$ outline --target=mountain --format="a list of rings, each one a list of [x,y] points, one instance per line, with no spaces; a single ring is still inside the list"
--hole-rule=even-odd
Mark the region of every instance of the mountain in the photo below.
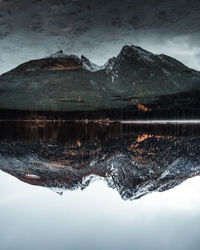
[[[91,182],[99,179],[106,182],[110,188],[116,189],[123,199],[136,199],[141,197],[154,191],[165,191],[178,185],[185,180],[192,177],[200,174],[200,162],[199,149],[200,141],[199,126],[195,125],[191,127],[187,125],[182,127],[175,126],[171,127],[167,125],[162,126],[154,125],[152,127],[132,126],[117,124],[111,124],[107,127],[100,124],[60,123],[47,123],[43,122],[39,123],[27,122],[9,123],[5,122],[5,124],[0,123],[0,169],[12,175],[25,182],[35,185],[48,187],[60,193],[65,190],[73,190],[78,188],[85,189]]]
[[[109,59],[105,65],[101,66],[96,65],[84,56],[80,58],[75,55],[66,55],[61,51],[44,58],[27,62],[8,72],[0,76],[0,109],[8,110],[10,109],[36,111],[91,111],[121,109],[127,109],[148,111],[161,109],[198,108],[199,104],[198,94],[200,90],[200,72],[191,69],[180,62],[172,58],[165,55],[157,55],[147,51],[137,46],[129,46],[125,45],[117,56]]]
[[[199,16],[200,4],[199,0],[169,0],[165,1],[155,0],[124,0],[122,5],[120,0],[101,1],[97,0],[90,1],[74,0],[0,0],[0,37],[1,57],[0,61],[1,65],[0,72],[5,72],[19,64],[25,61],[42,56],[46,56],[59,49],[65,48],[66,53],[72,52],[78,54],[83,53],[92,58],[98,58],[102,63],[109,57],[113,56],[120,47],[125,43],[137,43],[147,47],[151,50],[164,51],[166,54],[169,49],[170,55],[175,55],[189,65],[193,65],[198,68],[199,62],[194,65],[193,58],[199,58],[199,34],[200,20]]]

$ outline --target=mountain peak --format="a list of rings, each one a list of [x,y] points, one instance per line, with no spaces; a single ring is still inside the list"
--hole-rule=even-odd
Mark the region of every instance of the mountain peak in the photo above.
[[[52,54],[49,56],[47,57],[52,58],[57,58],[65,56],[65,55],[62,50],[61,50],[57,51],[57,52]]]
[[[122,57],[129,58],[136,57],[142,59],[144,61],[153,62],[153,58],[151,57],[155,56],[154,54],[138,46],[133,45],[129,46],[130,45],[126,45],[122,47],[121,51],[118,56],[118,57]]]
[[[29,61],[6,73],[0,77],[0,102],[1,108],[18,109],[42,110],[63,111],[79,111],[86,110],[127,108],[131,106],[134,109],[138,109],[138,103],[150,108],[160,109],[160,106],[155,106],[161,96],[176,95],[180,93],[189,93],[189,91],[200,91],[200,72],[192,70],[176,60],[167,56],[154,54],[134,45],[130,46],[126,45],[122,49],[118,56],[109,59],[107,63],[101,67],[94,64],[86,56],[79,57],[75,55],[66,55],[61,51],[59,51],[49,57]],[[196,93],[194,98],[189,96],[190,103],[196,107],[198,102]],[[169,107],[174,110],[171,102],[162,104],[164,108]],[[189,99],[180,97],[180,101],[187,104]]]

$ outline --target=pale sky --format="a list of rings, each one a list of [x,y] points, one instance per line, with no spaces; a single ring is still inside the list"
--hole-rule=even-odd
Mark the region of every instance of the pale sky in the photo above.
[[[0,235],[1,233],[0,244],[3,249],[12,250],[53,249],[65,250],[78,249],[122,249],[153,250],[157,249],[168,250],[198,250],[200,244],[199,233],[200,211],[200,177],[196,177],[189,179],[180,185],[170,190],[159,193],[153,193],[134,201],[124,201],[115,190],[108,188],[104,182],[100,181],[93,183],[86,190],[66,191],[61,197],[47,188],[34,186],[21,182],[14,177],[0,171],[0,212]]]

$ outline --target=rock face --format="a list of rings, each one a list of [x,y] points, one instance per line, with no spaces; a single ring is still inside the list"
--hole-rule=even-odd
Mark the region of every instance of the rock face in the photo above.
[[[171,105],[178,108],[177,103],[185,107],[189,105],[193,108],[199,105],[197,96],[200,90],[200,72],[191,69],[174,59],[165,55],[156,55],[136,46],[124,46],[118,56],[110,59],[104,66],[98,66],[92,63],[84,55],[80,58],[74,55],[65,55],[60,51],[46,58],[41,59],[28,62],[21,65],[0,77],[0,109],[10,109],[40,111],[82,111],[131,108],[137,110],[138,105],[146,105],[150,107],[146,110],[168,109]]]
[[[125,89],[126,87],[132,91],[133,96],[138,97],[147,97],[158,96],[162,95],[173,94],[190,90],[194,88],[200,88],[200,73],[189,68],[184,65],[180,62],[172,58],[165,55],[156,55],[145,50],[139,47],[133,46],[124,46],[121,51],[119,55],[115,58],[111,59],[107,67],[111,68],[110,72],[113,77],[113,81],[117,86],[117,84]]]
[[[67,189],[73,190],[79,188],[84,189],[93,181],[100,179],[106,182],[108,186],[117,190],[123,199],[136,199],[141,197],[154,191],[164,191],[174,187],[189,178],[200,174],[200,164],[199,147],[200,139],[198,126],[184,128],[174,127],[172,130],[166,126],[150,128],[142,126],[129,128],[128,127],[115,124],[108,126],[97,125],[65,124],[46,124],[27,123],[23,124],[13,124],[16,129],[15,137],[11,132],[7,123],[3,128],[1,123],[0,162],[0,169],[16,177],[25,182],[35,185],[45,186],[61,192]]]

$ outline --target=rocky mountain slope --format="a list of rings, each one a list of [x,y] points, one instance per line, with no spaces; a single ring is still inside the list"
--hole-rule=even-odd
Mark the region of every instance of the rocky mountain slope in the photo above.
[[[0,109],[10,109],[40,111],[81,111],[131,108],[136,110],[143,107],[143,111],[162,109],[168,109],[172,106],[178,108],[177,103],[180,101],[182,106],[186,107],[189,105],[194,108],[199,106],[197,95],[200,90],[200,72],[193,70],[176,60],[163,54],[159,55],[154,54],[136,46],[124,46],[118,56],[111,58],[104,66],[97,66],[84,56],[80,58],[74,55],[66,55],[61,51],[42,59],[30,61],[21,65],[14,69],[0,76]]]

